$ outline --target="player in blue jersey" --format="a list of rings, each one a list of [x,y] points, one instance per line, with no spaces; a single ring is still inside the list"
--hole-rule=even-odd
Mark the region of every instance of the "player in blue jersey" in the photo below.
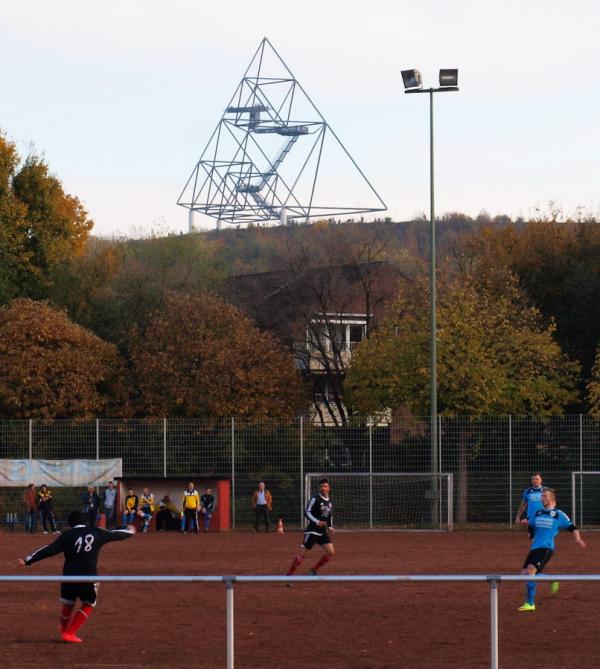
[[[528,530],[530,539],[533,537],[533,520],[537,511],[543,508],[542,499],[542,493],[544,489],[542,477],[539,472],[535,472],[531,478],[532,486],[524,490],[522,495],[521,502],[516,515],[515,522],[517,525],[521,524],[526,525]],[[522,519],[522,516],[526,509],[526,519]]]
[[[556,508],[556,498],[554,490],[546,487],[542,493],[542,508],[537,511],[533,519],[533,525],[534,533],[529,553],[524,563],[522,573],[524,575],[533,575],[537,573],[541,573],[553,554],[555,547],[554,540],[559,531],[565,529],[572,532],[576,543],[585,549],[585,543],[581,538],[580,533],[566,514]],[[522,611],[535,611],[535,605],[536,581],[528,581],[526,585],[527,591],[527,601],[517,610]]]

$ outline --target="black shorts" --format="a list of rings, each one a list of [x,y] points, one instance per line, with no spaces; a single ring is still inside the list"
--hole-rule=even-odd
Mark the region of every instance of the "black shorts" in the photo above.
[[[533,565],[536,569],[536,573],[541,573],[545,566],[553,555],[553,550],[546,548],[538,548],[530,551],[522,567],[526,569],[529,565]]]
[[[304,535],[304,540],[302,546],[307,550],[311,550],[314,544],[323,545],[332,543],[331,539],[327,531],[320,534],[316,534],[312,532],[306,532]]]
[[[82,603],[86,603],[95,606],[97,597],[98,583],[85,582],[87,583],[67,582],[69,583],[61,583],[61,601],[66,604],[74,604],[78,598]]]
[[[532,540],[535,532],[535,528],[532,525],[528,524],[527,528],[528,530],[529,538]]]

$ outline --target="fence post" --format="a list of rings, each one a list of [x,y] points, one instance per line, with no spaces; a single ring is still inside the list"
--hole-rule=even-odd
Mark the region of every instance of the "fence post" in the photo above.
[[[369,498],[369,529],[373,529],[373,457],[373,423],[372,418],[369,418],[368,426],[369,426]]]
[[[236,511],[235,480],[235,420],[232,416],[231,421],[231,484],[232,506],[232,529],[236,529]]]
[[[583,418],[582,414],[579,414],[579,471],[584,471],[583,462]],[[580,522],[583,526],[583,478],[581,475],[580,480],[579,493],[580,501],[579,505],[580,513]]]
[[[575,489],[576,481],[576,473],[571,471],[571,481],[572,501],[571,518],[574,525],[577,525],[576,502],[576,487]]]
[[[513,485],[512,478],[512,415],[509,414],[508,418],[509,434],[508,447],[509,445],[509,526],[512,530],[513,523],[512,508],[512,489]]]
[[[96,460],[100,460],[100,434],[99,419],[96,419]]]
[[[303,416],[300,416],[300,476],[300,526],[302,529],[304,522],[304,509],[305,505],[304,496],[304,464],[303,459],[304,441],[303,420]]]
[[[226,652],[227,662],[227,669],[234,669],[234,587],[233,578],[228,578],[226,581],[226,610],[227,630],[226,634],[227,646]]]
[[[490,612],[491,634],[491,669],[499,669],[498,630],[498,593],[497,580],[492,578],[490,581]]]
[[[444,471],[442,463],[442,417],[440,414],[438,417],[438,468],[440,473]],[[438,488],[439,492],[438,501],[438,514],[440,523],[439,525],[439,529],[442,529],[443,524],[442,501],[442,492],[441,479],[440,477]]]
[[[167,419],[166,416],[163,420],[163,477],[167,479]]]
[[[28,419],[28,441],[29,459],[32,460],[33,448],[33,424],[32,419]]]

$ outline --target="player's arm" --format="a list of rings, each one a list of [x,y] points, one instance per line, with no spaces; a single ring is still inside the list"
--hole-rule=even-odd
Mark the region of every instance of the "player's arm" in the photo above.
[[[311,522],[321,527],[325,527],[327,525],[326,521],[321,521],[314,515],[313,510],[317,498],[314,495],[310,500],[305,510],[305,517]]]
[[[525,510],[527,506],[527,502],[524,496],[521,501],[515,517],[515,523],[518,524],[521,522],[521,517]]]
[[[567,515],[563,512],[559,510],[559,528],[566,529],[573,534],[574,539],[577,544],[582,548],[586,547],[585,543],[581,537],[581,533]]]
[[[108,530],[100,528],[97,528],[100,533],[101,540],[102,544],[111,542],[124,540],[129,538],[135,534],[136,530],[134,526],[130,525],[125,528],[116,529],[112,530]]]
[[[64,549],[64,535],[60,535],[53,543],[45,546],[24,558],[17,561],[17,566],[29,566],[32,564],[61,553]]]

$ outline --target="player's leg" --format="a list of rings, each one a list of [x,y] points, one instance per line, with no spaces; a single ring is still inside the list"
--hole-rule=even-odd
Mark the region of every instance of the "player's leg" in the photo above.
[[[308,533],[304,533],[304,540],[301,546],[299,551],[294,558],[286,575],[289,576],[293,575],[296,571],[302,564],[305,558],[305,552],[311,550],[314,544],[316,539],[315,535]]]
[[[74,643],[79,643],[82,641],[75,635],[78,631],[88,620],[96,604],[98,583],[86,583],[84,584],[78,584],[79,594],[79,598],[81,602],[81,607],[76,611],[62,637],[63,641]]]
[[[552,556],[553,552],[549,549],[537,549],[529,552],[520,574],[533,576],[537,573],[541,573]],[[535,600],[537,585],[536,581],[527,581],[526,586],[527,601],[517,610],[522,611],[535,611]]]
[[[327,543],[321,544],[324,551],[324,554],[318,561],[311,569],[309,573],[313,575],[316,575],[320,569],[328,563],[332,558],[335,553],[334,544],[327,538]]]
[[[73,599],[71,584],[69,583],[61,583],[61,595],[60,600],[61,604],[60,621],[60,633],[63,634],[66,630],[70,622],[75,604],[75,599]]]
[[[537,587],[537,583],[534,581],[526,581],[526,602],[517,610],[526,611],[535,610],[535,596]],[[528,575],[533,576],[536,572],[536,567],[530,564],[520,572],[523,575]]]

